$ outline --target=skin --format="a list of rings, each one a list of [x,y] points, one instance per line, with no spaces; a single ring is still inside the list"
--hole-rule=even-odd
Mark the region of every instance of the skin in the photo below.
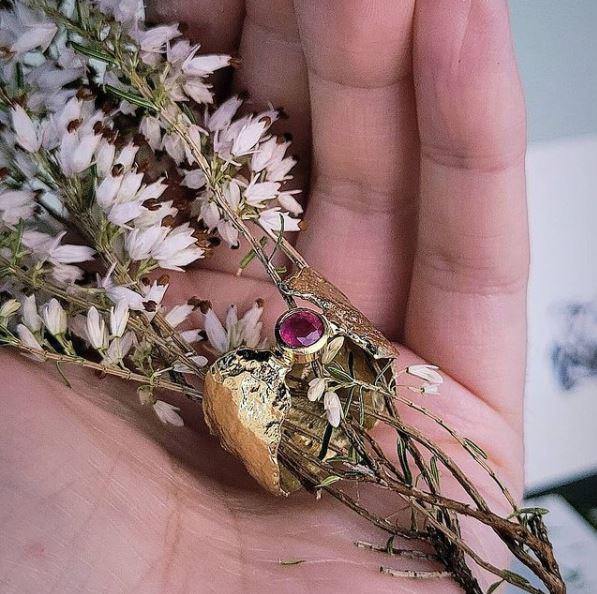
[[[296,184],[311,187],[305,202],[307,227],[296,243],[306,259],[345,291],[370,319],[400,345],[399,365],[427,361],[440,365],[446,378],[439,396],[426,396],[423,403],[487,451],[493,466],[518,497],[522,486],[521,410],[525,363],[525,308],[528,250],[524,173],[525,128],[523,102],[511,45],[506,2],[499,0],[341,0],[264,0],[180,1],[156,3],[150,16],[156,20],[186,22],[189,36],[202,40],[204,51],[240,53],[244,64],[231,80],[217,79],[224,95],[228,85],[249,91],[255,109],[270,100],[290,114],[277,131],[291,131],[302,162]],[[133,386],[68,367],[69,389],[49,364],[44,368],[8,351],[0,354],[3,381],[0,429],[0,588],[4,593],[71,592],[341,592],[459,592],[450,579],[418,581],[379,575],[379,566],[424,569],[430,565],[355,548],[357,538],[381,544],[386,538],[326,496],[318,502],[303,493],[281,501],[261,492],[239,463],[223,452],[202,426],[196,407],[163,393],[163,398],[182,406],[187,426],[181,430],[164,426],[139,405]],[[222,251],[189,274],[173,276],[172,303],[197,293],[222,307],[233,301],[248,306],[255,297],[267,299],[269,328],[283,306],[255,263],[239,281],[229,276],[239,252]],[[430,423],[407,410],[403,416],[437,441],[459,462],[496,509],[502,509],[494,488],[475,464]],[[466,537],[497,565],[508,562],[491,534],[466,524]],[[305,559],[301,565],[281,566],[278,560]],[[393,449],[392,437],[381,432],[378,437]],[[445,490],[458,496],[457,488],[445,479]]]

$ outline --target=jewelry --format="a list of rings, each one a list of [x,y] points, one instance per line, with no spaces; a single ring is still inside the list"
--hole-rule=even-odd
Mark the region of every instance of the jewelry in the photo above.
[[[357,367],[364,380],[373,381],[375,376],[373,361],[380,359],[393,359],[397,355],[392,345],[338,289],[310,268],[303,268],[286,280],[284,290],[288,295],[306,300],[321,309],[321,313],[306,307],[291,308],[280,317],[275,326],[276,344],[269,350],[258,350],[241,347],[220,357],[210,368],[205,379],[203,406],[206,421],[212,433],[218,436],[223,447],[242,460],[250,474],[267,490],[278,495],[285,495],[301,486],[278,462],[278,450],[285,420],[292,421],[293,425],[303,429],[303,433],[296,432],[291,439],[304,450],[317,457],[322,441],[310,438],[309,434],[324,435],[329,421],[321,414],[322,406],[301,397],[301,409],[293,410],[291,391],[305,395],[308,376],[314,376],[326,347],[334,337],[343,336],[346,343],[337,356],[346,366]],[[328,438],[333,445],[344,446],[348,441],[340,427]],[[383,407],[383,403],[375,403],[375,393],[362,389],[359,396],[370,406]],[[375,424],[375,419],[367,418],[363,421],[368,428]]]

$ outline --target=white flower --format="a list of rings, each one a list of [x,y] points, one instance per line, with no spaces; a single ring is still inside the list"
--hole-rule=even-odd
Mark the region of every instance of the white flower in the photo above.
[[[117,204],[111,207],[107,215],[108,220],[115,225],[121,227],[132,220],[138,217],[146,211],[139,200],[134,202],[128,202],[121,204]]]
[[[143,179],[143,173],[139,173],[135,171],[130,171],[123,176],[115,198],[115,201],[120,203],[132,200],[140,189]]]
[[[0,193],[0,217],[4,223],[10,226],[15,225],[21,220],[26,220],[33,216],[35,208],[35,197],[34,193],[27,190],[5,190]]]
[[[115,337],[122,337],[126,329],[129,318],[129,307],[127,301],[123,299],[117,303],[116,308],[112,307],[110,310],[110,327],[111,335]]]
[[[143,7],[140,0],[98,0],[97,3],[98,7],[102,12],[113,15],[116,20],[130,27],[138,26],[137,22],[143,13]]]
[[[181,164],[185,157],[185,150],[183,141],[178,134],[172,133],[164,134],[161,144],[161,149],[165,150],[178,166]]]
[[[22,318],[23,324],[33,332],[39,332],[41,329],[43,321],[39,315],[37,307],[35,294],[24,297],[22,301]]]
[[[102,350],[106,348],[108,343],[108,339],[105,322],[96,308],[93,305],[88,311],[86,323],[87,335],[90,343],[96,350]]]
[[[131,259],[135,261],[145,260],[149,258],[154,247],[161,244],[169,229],[155,226],[143,230],[135,229],[125,238],[125,248]]]
[[[226,187],[223,192],[223,195],[226,201],[231,208],[236,211],[238,209],[241,199],[241,190],[239,184],[237,180],[233,179]]]
[[[72,176],[82,172],[91,166],[94,154],[102,136],[92,133],[80,134],[76,131],[65,133],[61,140],[58,157],[63,173],[67,176]]]
[[[289,216],[288,213],[282,212],[278,206],[261,212],[258,219],[260,226],[267,232],[273,234],[282,230],[282,219],[284,223],[284,231],[296,231],[300,230],[298,220]]]
[[[21,303],[15,299],[9,299],[3,303],[0,307],[0,318],[8,318],[15,314],[21,307]]]
[[[98,174],[100,177],[104,176],[108,176],[114,163],[116,148],[114,144],[104,139],[99,142],[95,155],[95,162]]]
[[[307,395],[308,400],[312,401],[316,401],[320,399],[324,392],[326,388],[327,382],[325,378],[317,377],[309,381],[309,386],[308,390]]]
[[[29,12],[26,19],[22,19],[23,13],[23,9],[21,9],[21,24],[24,26],[18,37],[10,47],[11,52],[18,56],[26,53],[38,47],[44,52],[52,41],[57,31],[57,26],[50,21],[45,21],[40,18],[33,18],[33,13]]]
[[[116,337],[112,339],[104,357],[102,362],[107,365],[112,365],[121,362],[127,355],[135,342],[135,336],[133,332],[128,332],[122,337]]]
[[[232,223],[228,221],[219,221],[217,226],[218,232],[223,240],[229,245],[234,247],[239,245],[239,233]]]
[[[425,394],[434,394],[434,395],[439,393],[439,384],[425,384],[419,387],[415,386],[408,386],[408,389],[414,392]]]
[[[200,104],[210,104],[213,100],[213,96],[211,90],[211,85],[206,84],[200,78],[188,78],[183,84],[184,91],[191,99]]]
[[[184,424],[182,417],[178,414],[181,409],[158,399],[153,405],[154,411],[161,422],[165,424],[170,424],[181,428]]]
[[[157,261],[160,267],[173,270],[181,270],[181,267],[187,265],[202,256],[204,251],[196,245],[196,239],[194,236],[194,230],[186,223],[171,230],[164,239],[154,246],[151,252],[151,256]]]
[[[136,145],[130,143],[121,149],[121,151],[116,159],[115,164],[121,164],[125,169],[129,169],[133,164],[135,160],[136,155],[139,149]]]
[[[26,326],[22,324],[18,324],[16,328],[19,338],[23,345],[29,348],[36,350],[43,351],[42,347],[36,338],[32,333]],[[31,359],[32,358],[39,361],[44,361],[44,358],[40,355],[31,355]]]
[[[344,343],[344,337],[338,336],[331,341],[327,344],[325,348],[321,357],[321,362],[326,365],[332,362],[342,347]]]
[[[26,247],[35,255],[43,260],[48,259],[55,264],[69,264],[87,261],[92,259],[94,253],[93,249],[87,246],[82,246],[70,244],[59,245],[66,232],[64,231],[53,237],[45,233],[32,230],[26,230],[22,236],[22,243]]]
[[[275,160],[281,146],[283,150],[282,155],[286,149],[287,143],[280,144],[278,137],[273,136],[261,142],[260,143],[252,155],[250,167],[253,172],[257,173],[261,171]]]
[[[203,334],[203,330],[199,329],[192,329],[190,330],[180,331],[180,336],[186,343],[191,344],[198,342],[203,340],[204,335]]]
[[[50,273],[51,278],[59,283],[70,285],[83,278],[83,270],[79,267],[67,264],[58,263],[54,263]]]
[[[263,304],[262,300],[257,300],[241,319],[238,319],[236,306],[229,306],[224,327],[213,310],[209,302],[204,302],[199,306],[204,317],[204,329],[210,343],[217,352],[222,353],[242,345],[252,348],[256,347],[260,344],[262,324],[260,320],[263,310]]]
[[[214,132],[225,128],[229,126],[233,117],[242,103],[242,99],[237,96],[233,96],[221,104],[207,119],[206,126],[207,124],[208,129]]]
[[[204,312],[204,328],[210,343],[219,353],[224,353],[229,350],[228,336],[226,331],[220,321],[211,307],[210,307]]]
[[[155,151],[160,148],[162,139],[161,128],[158,118],[146,115],[142,119],[138,130],[143,134],[150,147]]]
[[[220,55],[210,54],[195,56],[192,53],[184,62],[182,66],[182,72],[186,75],[192,77],[203,77],[208,75],[219,69],[229,66],[231,63],[231,57],[228,55]]]
[[[298,215],[302,213],[303,209],[299,202],[293,197],[293,195],[301,192],[298,190],[289,190],[278,193],[277,200],[280,206],[294,215]]]
[[[184,322],[193,311],[194,309],[193,305],[188,304],[183,304],[172,307],[168,312],[165,317],[166,321],[174,328]]]
[[[232,156],[241,156],[250,152],[272,123],[272,120],[268,117],[260,117],[257,119],[253,118],[249,118],[247,122],[241,127],[233,141],[231,149]]]
[[[161,53],[166,43],[179,36],[178,23],[171,25],[163,25],[150,28],[144,31],[139,31],[134,34],[135,39],[138,41],[144,56],[143,60],[151,62],[151,57],[144,54]]]
[[[277,196],[279,188],[279,183],[269,182],[255,182],[256,178],[254,178],[244,191],[244,197],[247,203],[256,207],[262,207],[264,206],[263,202],[274,199]]]
[[[432,384],[439,384],[443,383],[443,378],[438,372],[438,367],[434,365],[424,364],[419,364],[417,365],[411,365],[406,368],[406,372],[411,375],[415,376],[428,382]]]
[[[205,185],[206,181],[205,175],[201,169],[197,168],[197,169],[188,170],[184,172],[184,178],[180,185],[193,189],[200,189]]]
[[[138,201],[144,202],[147,200],[154,200],[160,197],[168,187],[164,182],[164,178],[159,178],[159,179],[147,185],[145,185],[139,190],[135,196],[135,200],[140,200]]]
[[[328,391],[324,395],[324,406],[329,424],[335,427],[339,427],[342,416],[342,408],[340,400],[336,392]]]
[[[44,305],[41,313],[44,324],[49,332],[54,336],[60,336],[65,333],[67,326],[67,314],[58,301],[53,297],[49,302]]]
[[[16,136],[16,140],[19,145],[28,152],[37,152],[41,146],[41,135],[39,132],[39,127],[33,123],[31,119],[24,109],[19,105],[15,105],[11,110],[12,123]]]
[[[295,166],[297,161],[294,157],[286,157],[277,163],[269,164],[267,168],[267,179],[270,181],[283,181],[293,178],[289,174],[290,170]]]
[[[95,193],[95,199],[102,208],[108,208],[115,200],[123,179],[123,175],[113,176],[109,174],[100,182]]]

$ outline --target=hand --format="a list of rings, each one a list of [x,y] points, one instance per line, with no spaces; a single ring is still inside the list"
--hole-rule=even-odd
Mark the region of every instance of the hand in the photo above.
[[[248,90],[256,107],[270,100],[291,114],[279,132],[290,130],[302,158],[298,181],[310,184],[305,217],[309,225],[298,240],[298,248],[312,265],[338,285],[386,334],[401,343],[401,362],[425,360],[439,364],[447,376],[440,396],[427,396],[425,404],[487,451],[501,478],[519,495],[522,485],[521,408],[525,358],[525,294],[528,255],[524,176],[524,109],[510,41],[506,1],[420,0],[295,0],[258,0],[188,1],[156,3],[159,19],[184,21],[206,51],[240,52],[244,63],[232,82],[234,88]],[[201,427],[196,408],[182,401],[188,428],[165,428],[138,405],[134,387],[69,368],[70,390],[55,372],[3,351],[3,410],[0,416],[1,494],[0,584],[4,593],[71,592],[300,592],[447,592],[459,590],[448,578],[423,582],[381,576],[376,570],[383,564],[403,569],[425,565],[355,548],[354,539],[383,543],[384,537],[327,497],[318,502],[303,494],[279,501],[263,493]],[[200,270],[177,278],[172,301],[197,293],[223,306],[265,296],[275,319],[276,293],[253,266],[239,282],[224,273],[237,268],[224,248]],[[466,455],[445,438],[443,445],[493,502],[496,489]],[[471,541],[496,565],[507,561],[484,531],[469,529]],[[416,414],[402,410],[407,419],[438,441],[443,433]],[[279,560],[304,559],[302,565],[282,566]]]

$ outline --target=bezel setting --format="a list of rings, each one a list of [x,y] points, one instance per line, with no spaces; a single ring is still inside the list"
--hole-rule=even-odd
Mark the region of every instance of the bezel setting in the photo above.
[[[277,321],[275,327],[275,334],[277,345],[282,352],[294,362],[299,363],[306,363],[315,360],[320,352],[326,345],[330,337],[330,327],[325,317],[318,312],[309,308],[297,307],[286,311]],[[289,344],[282,338],[281,331],[284,324],[288,319],[301,313],[305,313],[311,316],[315,316],[322,324],[322,335],[313,343],[309,345],[296,347]]]

